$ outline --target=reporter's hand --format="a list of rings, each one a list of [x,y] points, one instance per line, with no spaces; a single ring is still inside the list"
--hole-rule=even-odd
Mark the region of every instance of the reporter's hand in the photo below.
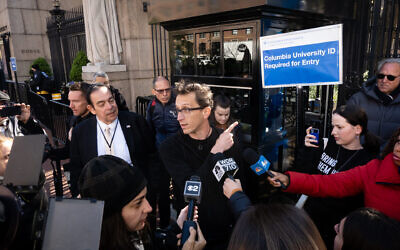
[[[233,134],[231,133],[236,126],[238,125],[238,122],[236,121],[227,128],[218,138],[215,144],[211,150],[211,153],[215,154],[218,153],[222,153],[229,149],[233,146],[234,143],[233,138]]]
[[[230,178],[226,178],[224,182],[223,188],[223,192],[225,196],[229,199],[231,199],[230,198],[234,192],[239,191],[243,191],[240,180],[239,179],[235,179],[235,181],[231,180]]]
[[[20,106],[21,110],[21,115],[18,115],[16,116],[18,120],[19,120],[26,124],[28,121],[31,115],[30,109],[30,105],[26,105],[25,103],[20,103],[22,104],[17,104],[14,106]]]
[[[271,185],[275,187],[281,187],[281,183],[280,183],[276,180],[279,180],[286,186],[290,185],[289,184],[289,177],[287,175],[273,171],[271,171],[274,175],[274,177],[267,177],[268,180]]]
[[[190,234],[189,238],[187,240],[184,245],[183,244],[182,250],[202,250],[206,245],[206,241],[201,231],[199,224],[196,221],[197,225],[197,232],[198,238],[195,242],[196,230],[192,227],[189,228]]]
[[[176,222],[177,222],[178,226],[182,229],[183,228],[183,224],[187,219],[188,209],[188,205],[181,210]],[[194,211],[193,221],[197,221],[198,217],[198,208],[199,207],[195,206]]]
[[[311,143],[313,143],[313,142],[318,144],[318,141],[317,141],[315,136],[310,134],[310,132],[312,128],[311,126],[307,128],[306,133],[305,139],[304,143],[305,141],[305,146],[307,147],[311,147],[318,148],[319,146]]]

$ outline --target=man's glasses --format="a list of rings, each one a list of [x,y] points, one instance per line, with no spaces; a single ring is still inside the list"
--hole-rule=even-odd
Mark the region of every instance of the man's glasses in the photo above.
[[[383,74],[378,74],[377,77],[379,79],[384,79],[386,76],[389,81],[393,81],[398,77],[400,76],[387,75]]]
[[[184,108],[180,109],[176,108],[177,114],[182,113],[183,115],[187,115],[191,113],[189,112],[196,110],[200,110],[204,108],[202,107],[198,107],[194,108]]]
[[[164,89],[157,89],[159,90],[155,89],[155,91],[159,94],[163,94],[165,91],[165,93],[169,93],[171,90],[171,88],[168,88]]]

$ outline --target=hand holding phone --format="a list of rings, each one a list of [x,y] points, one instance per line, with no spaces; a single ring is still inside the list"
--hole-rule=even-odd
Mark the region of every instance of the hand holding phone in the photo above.
[[[11,116],[20,115],[21,113],[21,107],[19,106],[11,106],[7,107],[4,107],[0,109],[0,117],[7,117]]]
[[[319,129],[315,128],[311,128],[310,133],[311,135],[315,136],[315,140],[318,142],[310,142],[311,144],[318,145],[319,137]]]
[[[318,147],[319,133],[319,129],[314,128],[310,126],[310,127],[307,128],[306,133],[308,134],[306,134],[304,143],[306,147],[312,147],[316,148]]]

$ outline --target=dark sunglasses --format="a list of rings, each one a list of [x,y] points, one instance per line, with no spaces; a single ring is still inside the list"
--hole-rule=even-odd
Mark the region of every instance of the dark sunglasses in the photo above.
[[[379,79],[384,79],[385,77],[386,76],[389,81],[393,81],[398,77],[400,76],[387,75],[383,74],[378,74],[377,77]]]

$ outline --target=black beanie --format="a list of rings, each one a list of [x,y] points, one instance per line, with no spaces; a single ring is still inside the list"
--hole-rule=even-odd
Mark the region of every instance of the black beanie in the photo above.
[[[34,64],[30,67],[35,69],[37,70],[41,70],[40,69],[38,64]]]
[[[102,200],[105,202],[104,215],[106,217],[121,211],[123,207],[133,199],[145,188],[147,181],[141,171],[137,167],[129,165],[127,162],[117,157],[110,155],[102,155],[91,160],[86,164],[80,176],[78,185],[82,198],[93,198],[98,200]]]

